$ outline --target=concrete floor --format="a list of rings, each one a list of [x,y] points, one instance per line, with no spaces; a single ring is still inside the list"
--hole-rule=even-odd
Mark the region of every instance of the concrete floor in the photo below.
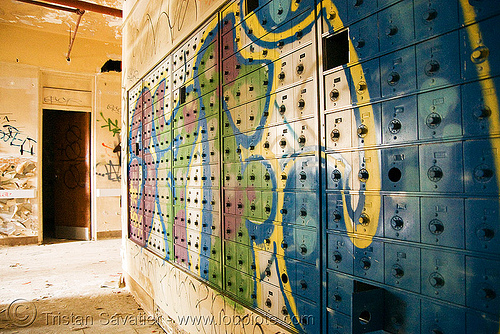
[[[118,288],[121,274],[120,239],[109,239],[92,242],[68,242],[40,245],[0,247],[0,333],[28,333],[32,334],[63,333],[89,334],[94,333],[164,333],[139,306],[126,288]]]

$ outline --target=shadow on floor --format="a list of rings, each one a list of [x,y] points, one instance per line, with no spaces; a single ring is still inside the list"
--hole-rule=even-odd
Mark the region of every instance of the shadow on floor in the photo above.
[[[110,294],[95,296],[78,296],[70,298],[52,299],[45,299],[30,301],[21,299],[15,300],[8,304],[0,305],[0,333],[6,333],[34,334],[69,333],[85,334],[102,333],[136,333],[140,334],[151,333],[163,333],[153,317],[144,312],[136,303],[131,295],[125,290],[117,290]]]

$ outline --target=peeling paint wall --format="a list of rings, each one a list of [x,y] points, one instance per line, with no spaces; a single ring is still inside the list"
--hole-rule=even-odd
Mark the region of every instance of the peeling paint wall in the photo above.
[[[36,172],[36,161],[30,158],[16,157],[5,157],[0,159],[0,237],[25,236],[36,236],[38,232],[38,218],[36,198],[34,197],[37,179]],[[23,196],[29,196],[29,198],[23,198]],[[21,198],[14,198],[19,196]]]
[[[0,63],[0,122],[0,238],[15,237],[37,236],[39,231],[38,224],[37,168],[39,161],[37,156],[38,144],[38,70],[32,67],[13,64]]]

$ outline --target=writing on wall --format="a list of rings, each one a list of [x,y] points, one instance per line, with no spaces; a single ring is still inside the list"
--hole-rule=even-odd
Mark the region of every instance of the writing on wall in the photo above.
[[[15,120],[12,115],[1,115],[0,122],[0,140],[4,143],[12,147],[18,147],[20,155],[36,155],[36,140],[25,133],[18,128]]]

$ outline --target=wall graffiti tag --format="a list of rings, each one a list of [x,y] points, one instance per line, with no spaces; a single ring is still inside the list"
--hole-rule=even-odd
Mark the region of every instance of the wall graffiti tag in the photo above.
[[[96,173],[96,175],[107,178],[107,180],[115,182],[120,182],[121,180],[121,165],[113,162],[114,161],[110,160],[106,163],[97,163],[98,170]],[[104,171],[102,171],[103,169],[104,167]]]
[[[32,155],[36,155],[36,147],[35,149],[36,140],[26,135],[16,127],[10,124],[4,124],[0,129],[0,138],[4,143],[8,143],[8,146],[19,147],[19,153],[22,155],[27,154]]]
[[[104,112],[100,112],[101,119],[97,121],[102,122],[106,124],[101,125],[101,128],[105,128],[115,136],[119,137],[121,129],[119,125],[119,122],[117,118],[113,121],[110,117],[106,118],[103,113]]]
[[[86,153],[84,149],[83,136],[82,129],[76,125],[69,125],[64,135],[64,140],[58,148],[60,152],[61,161],[66,162],[64,171],[62,171],[63,184],[69,189],[84,188],[86,187],[86,175],[82,175],[81,172],[86,170]]]
[[[259,309],[299,333],[337,332],[356,333],[380,330],[413,333],[437,331],[474,333],[478,327],[485,333],[498,333],[500,274],[482,270],[500,266],[499,222],[500,142],[498,90],[500,71],[500,52],[491,28],[500,26],[500,7],[493,1],[452,0],[432,3],[426,0],[333,1],[291,0],[264,2],[239,0],[224,3],[208,21],[190,35],[128,91],[128,153],[129,240],[159,256],[136,272],[159,305],[190,300],[168,311],[196,314],[200,284],[177,279],[185,274],[174,268],[187,270],[207,286],[235,298],[242,307]],[[152,26],[152,49],[142,50],[145,64],[155,55],[157,35],[150,13],[141,18]],[[163,265],[172,267],[172,276],[159,272]],[[197,331],[218,332],[194,322]],[[172,294],[160,295],[172,285]],[[458,321],[440,321],[448,317]]]

